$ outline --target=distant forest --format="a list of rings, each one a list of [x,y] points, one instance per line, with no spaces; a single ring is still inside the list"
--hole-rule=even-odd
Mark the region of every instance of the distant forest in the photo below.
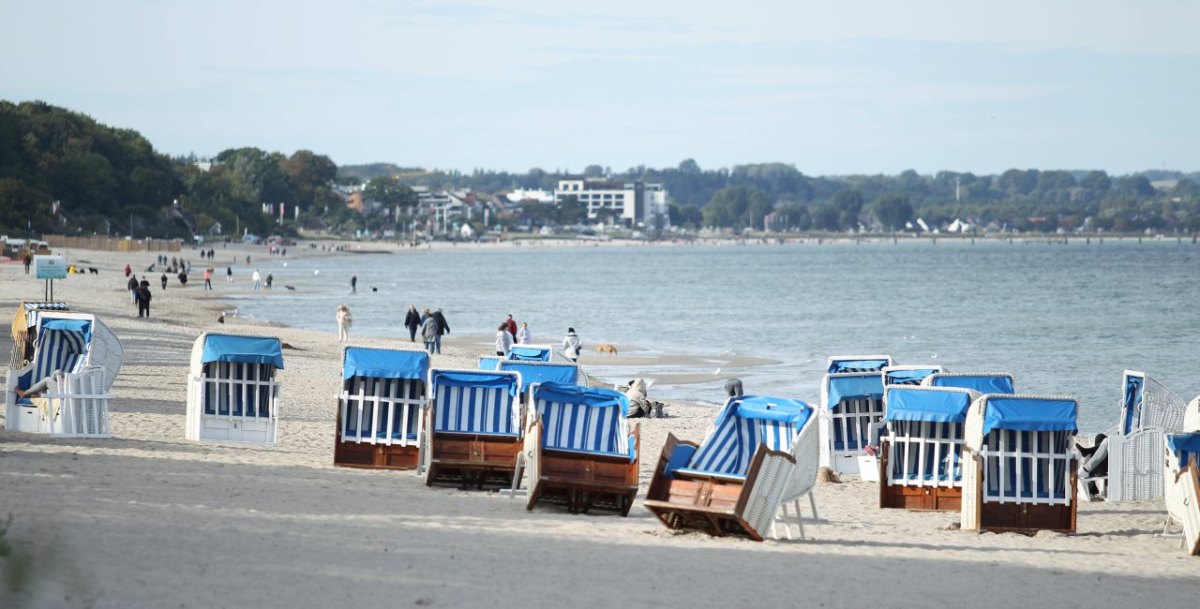
[[[363,196],[401,210],[402,220],[420,223],[411,186],[473,191],[487,197],[519,188],[552,190],[565,173],[532,169],[525,173],[434,171],[383,164],[337,167],[329,157],[306,149],[289,154],[252,148],[228,149],[217,154],[211,167],[202,167],[193,156],[173,158],[158,152],[137,130],[109,128],[82,114],[40,102],[0,102],[0,232],[16,237],[42,233],[101,234],[187,238],[194,234],[295,232],[303,228],[343,235],[395,222],[379,209],[361,214],[347,207],[337,185],[368,183]],[[1200,231],[1200,173],[1153,171],[1114,177],[1102,171],[1010,170],[996,176],[944,171],[930,176],[907,170],[899,175],[809,176],[788,164],[766,163],[705,170],[690,158],[669,169],[638,167],[619,172],[595,164],[584,169],[584,176],[663,183],[670,193],[672,224],[677,227],[825,231],[900,229],[919,218],[932,228],[959,219],[978,225],[1026,231],[1085,230],[1119,231]],[[540,222],[567,223],[581,219],[532,204],[505,223],[518,221],[522,215],[541,214]],[[287,205],[282,225],[263,211],[263,202]]]

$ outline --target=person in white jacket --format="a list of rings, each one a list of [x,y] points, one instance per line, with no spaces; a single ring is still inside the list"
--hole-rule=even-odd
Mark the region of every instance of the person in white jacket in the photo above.
[[[574,328],[570,327],[567,332],[562,344],[564,355],[573,361],[577,360],[580,354],[582,346],[580,339],[576,333]]]
[[[531,333],[526,322],[522,322],[521,326],[517,333],[517,344],[523,344],[521,345],[531,344],[532,340]]]
[[[501,323],[496,334],[495,342],[496,354],[501,357],[504,357],[508,352],[512,345],[512,338],[509,332],[507,323]]]

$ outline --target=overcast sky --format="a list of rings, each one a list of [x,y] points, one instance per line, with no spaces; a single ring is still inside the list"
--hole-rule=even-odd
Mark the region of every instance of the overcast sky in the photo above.
[[[951,170],[993,174],[1009,168],[1104,169],[1117,174],[1146,169],[1200,170],[1200,0],[821,1],[655,2],[649,0],[456,2],[314,1],[30,1],[0,0],[0,97],[10,101],[41,100],[87,114],[108,125],[139,130],[163,153],[210,155],[231,147],[252,146],[289,153],[302,148],[329,155],[339,165],[380,161],[433,168],[579,171],[591,163],[623,170],[636,165],[666,167],[692,157],[705,169],[766,160],[790,163],[810,175]]]

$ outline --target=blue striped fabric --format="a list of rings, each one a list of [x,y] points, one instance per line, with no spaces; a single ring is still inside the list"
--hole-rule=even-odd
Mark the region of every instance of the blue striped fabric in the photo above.
[[[786,421],[776,421],[732,416],[725,419],[706,439],[693,456],[686,469],[702,472],[738,476],[745,476],[759,444],[764,442],[771,450],[791,451],[793,436],[798,431],[793,423]]]
[[[48,377],[57,369],[67,373],[77,373],[82,366],[86,350],[86,338],[82,332],[63,330],[44,330],[38,338],[31,370],[20,378],[18,383],[24,390]]]
[[[629,455],[629,447],[623,427],[623,418],[619,404],[615,401],[606,406],[597,406],[589,404],[541,400],[536,401],[536,409],[543,426],[543,448],[600,453],[624,456]]]
[[[476,387],[439,384],[435,375],[433,382],[434,430],[438,432],[492,435],[520,436],[518,396],[511,393],[507,387]]]

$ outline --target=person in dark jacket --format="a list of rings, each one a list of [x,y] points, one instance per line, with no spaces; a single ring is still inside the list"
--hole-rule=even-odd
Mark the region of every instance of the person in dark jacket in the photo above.
[[[168,278],[165,272],[161,275],[160,279],[162,288],[164,290],[167,288],[168,284]]]
[[[148,284],[139,286],[137,293],[138,315],[139,318],[143,317],[143,314],[146,318],[150,318],[150,304],[152,296]]]
[[[130,295],[131,303],[136,305],[137,301],[137,292],[139,285],[138,281],[136,276],[131,276],[127,284],[127,288]]]
[[[450,329],[441,309],[440,307],[430,315],[437,321],[438,332],[435,338],[435,353],[441,354],[441,336],[450,334]]]
[[[415,306],[416,305],[410,305],[410,309],[407,311],[404,323],[410,334],[410,342],[415,342],[415,335],[421,323],[421,317]]]

